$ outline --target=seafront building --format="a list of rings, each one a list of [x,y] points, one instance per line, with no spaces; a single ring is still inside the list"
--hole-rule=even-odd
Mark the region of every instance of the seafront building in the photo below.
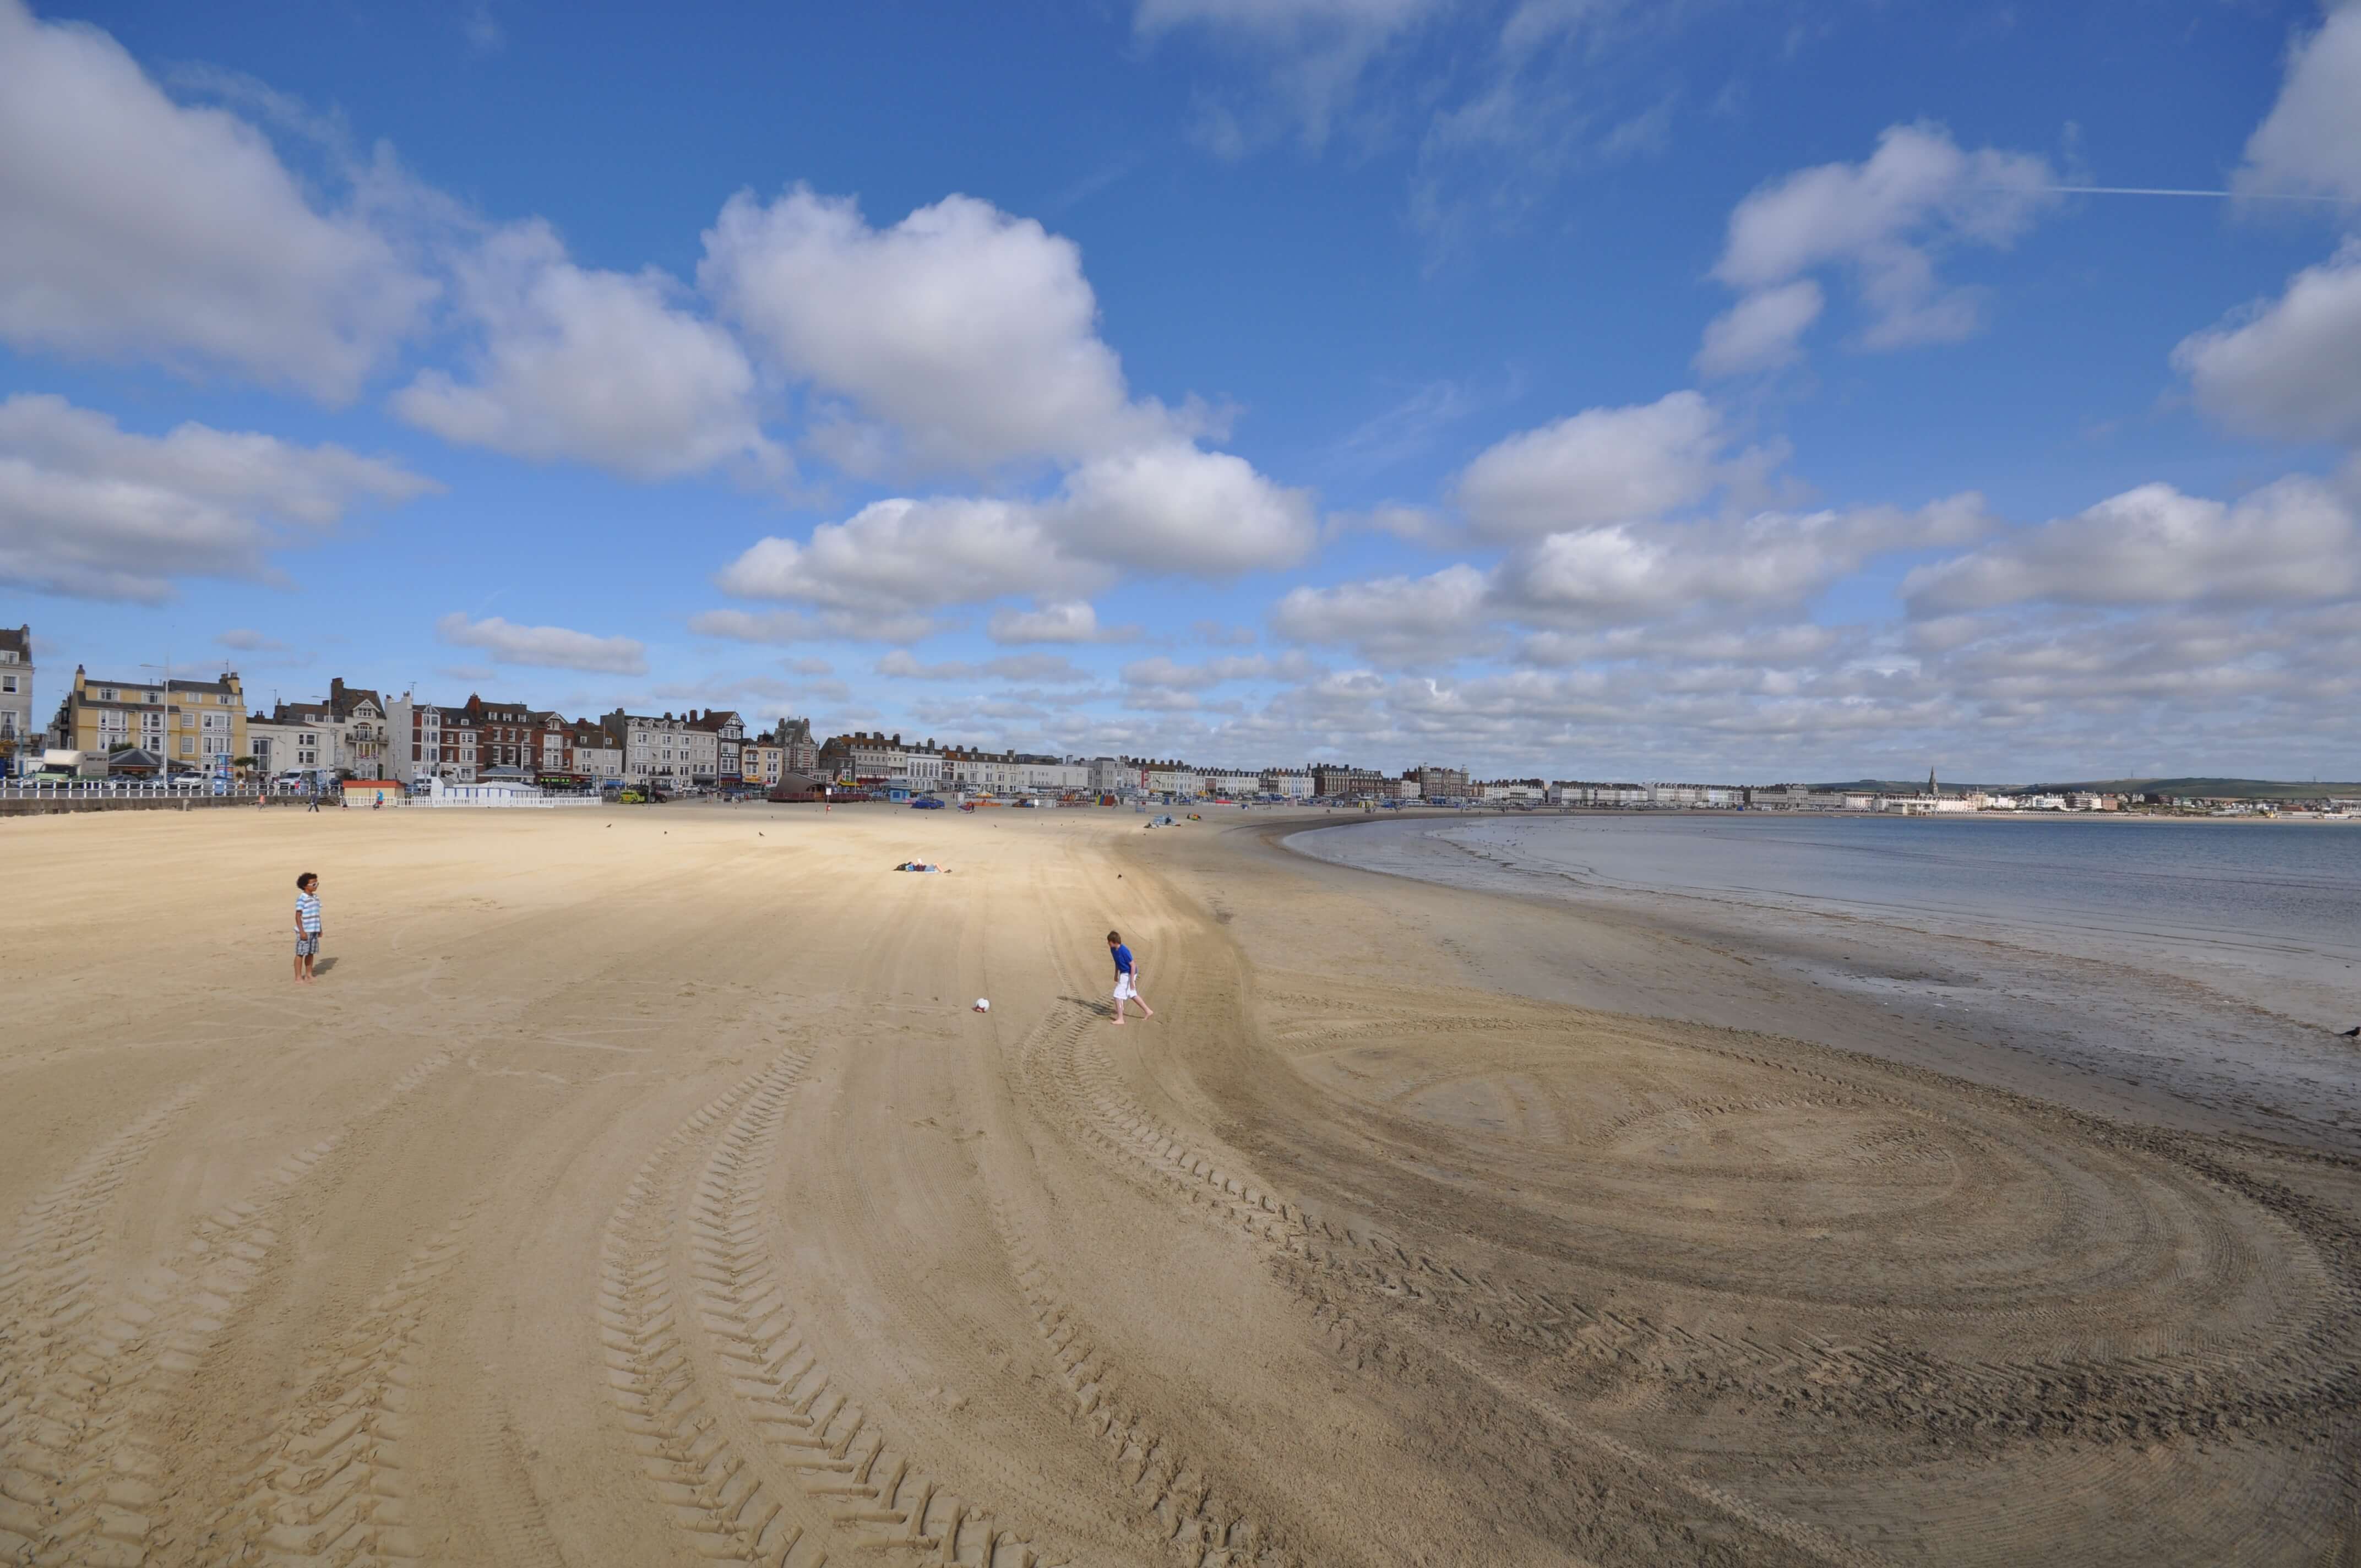
[[[2130,810],[2228,815],[2284,810],[2334,817],[2361,815],[2361,799],[2290,800],[2155,794],[2059,786],[2008,792],[1943,786],[1931,769],[1923,785],[1869,781],[1850,785],[1471,778],[1466,770],[1426,762],[1393,775],[1342,760],[1269,768],[1200,767],[1178,758],[1051,755],[905,740],[899,733],[852,731],[817,740],[808,718],[784,718],[759,734],[736,709],[640,715],[618,709],[594,720],[471,693],[460,706],[435,705],[332,678],[325,696],[247,713],[236,673],[214,680],[109,681],[79,668],[48,726],[34,727],[30,626],[0,627],[0,777],[35,771],[43,747],[82,752],[100,771],[144,777],[166,762],[171,773],[250,769],[266,776],[316,770],[413,786],[501,782],[575,790],[627,783],[675,791],[793,788],[802,799],[830,784],[895,795],[953,791],[980,795],[1180,802],[1201,800],[1323,801],[1367,808],[1417,805],[1600,810],[1755,810],[1935,817],[1984,813],[2111,813]]]
[[[91,678],[79,664],[45,736],[48,746],[104,756],[137,749],[164,759],[172,771],[219,772],[247,754],[247,719],[238,675],[225,671],[217,680],[125,681]]]
[[[0,779],[29,769],[29,763],[38,763],[39,745],[33,720],[35,709],[33,690],[34,672],[29,624],[12,629],[0,626]]]
[[[282,723],[269,715],[257,712],[249,716],[247,725],[247,754],[253,757],[255,769],[269,777],[297,770],[312,770],[319,767],[319,748],[322,732],[310,725],[294,721]]]
[[[313,762],[291,762],[276,765],[281,772],[290,767],[314,767],[335,769],[363,779],[385,777],[393,746],[387,703],[374,688],[348,686],[342,677],[332,678],[325,700],[276,703],[269,721],[278,727],[298,726],[312,730]],[[255,765],[264,765],[258,754]]]
[[[719,736],[717,730],[697,727],[687,715],[633,715],[618,708],[598,721],[621,758],[621,778],[629,784],[673,788],[713,787],[719,781]]]

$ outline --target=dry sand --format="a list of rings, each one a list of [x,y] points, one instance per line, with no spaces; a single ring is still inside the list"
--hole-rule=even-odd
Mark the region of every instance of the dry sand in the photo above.
[[[1143,834],[1130,813],[673,807],[539,813],[205,813],[14,820],[0,839],[0,1563],[2341,1563],[2361,1557],[2356,1500],[2359,1167],[2334,1152],[2136,1123],[1798,1039],[1583,1009],[1485,983],[1473,954],[1547,953],[1557,910],[1307,864],[1243,815]],[[321,872],[330,964],[313,988],[287,980],[291,881]],[[1153,1022],[1107,1023],[1109,925],[1139,951]],[[1613,953],[1641,990],[1678,982],[1683,945],[1632,938]],[[889,872],[912,854],[954,866],[948,878]]]

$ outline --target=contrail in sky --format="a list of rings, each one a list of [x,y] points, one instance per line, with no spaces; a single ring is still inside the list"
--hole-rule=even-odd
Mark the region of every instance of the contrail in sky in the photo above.
[[[2264,200],[2338,204],[2348,204],[2343,198],[2305,194],[2262,192],[2237,192],[2227,190],[2110,187],[2065,185],[2047,185],[2030,188],[2047,192],[2090,194],[2114,194],[2142,196]]]

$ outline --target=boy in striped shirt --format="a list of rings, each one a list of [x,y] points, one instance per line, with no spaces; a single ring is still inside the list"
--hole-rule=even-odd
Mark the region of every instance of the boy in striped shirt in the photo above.
[[[299,984],[313,981],[313,965],[320,943],[322,929],[321,904],[317,894],[318,874],[306,872],[297,878],[298,895],[295,905],[295,946],[294,978]]]

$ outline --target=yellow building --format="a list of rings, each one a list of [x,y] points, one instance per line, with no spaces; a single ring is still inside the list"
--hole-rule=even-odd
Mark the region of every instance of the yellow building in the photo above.
[[[171,767],[203,770],[247,755],[247,716],[238,675],[225,672],[215,681],[170,680],[169,705],[162,684],[153,680],[113,681],[92,678],[78,665],[71,686],[50,726],[49,743],[54,747],[104,754],[129,745],[164,756]]]
[[[780,782],[784,770],[785,749],[779,745],[761,740],[750,740],[742,744],[741,751],[741,776],[749,785],[758,784],[766,788]]]

